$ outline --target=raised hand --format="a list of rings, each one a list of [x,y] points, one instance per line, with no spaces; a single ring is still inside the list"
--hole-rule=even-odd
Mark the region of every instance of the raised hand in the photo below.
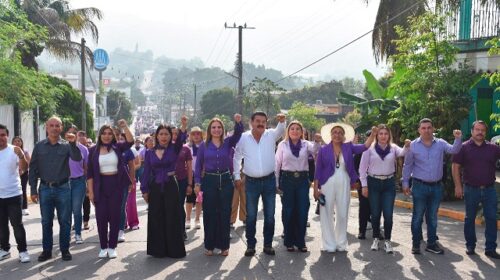
[[[118,126],[122,129],[126,128],[128,126],[126,120],[122,119],[121,118],[118,122]]]
[[[278,113],[276,117],[277,119],[280,123],[285,121],[286,119],[285,115],[280,113],[279,115]]]
[[[17,158],[23,159],[25,155],[24,156],[24,151],[19,147],[18,146],[14,146],[14,150],[15,154],[19,157]]]
[[[404,147],[409,148],[411,143],[411,140],[407,139],[405,139],[404,143]]]
[[[72,133],[66,133],[65,135],[65,139],[69,142],[71,143],[75,143],[76,139],[76,135]]]
[[[453,136],[458,139],[458,138],[462,138],[462,134],[461,130],[454,130],[453,132]]]

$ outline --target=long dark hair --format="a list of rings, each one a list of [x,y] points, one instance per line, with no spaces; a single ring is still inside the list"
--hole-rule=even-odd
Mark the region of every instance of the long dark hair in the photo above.
[[[97,144],[97,149],[99,149],[101,147],[102,143],[101,137],[104,131],[108,129],[110,130],[113,136],[111,143],[113,145],[117,143],[116,135],[115,134],[113,128],[109,125],[103,125],[100,129],[98,133],[97,141],[96,146]]]
[[[173,137],[172,128],[168,125],[164,124],[160,124],[157,129],[155,135],[155,146],[156,148],[159,144],[158,135],[161,129],[166,129],[170,135],[170,139],[168,145],[169,147],[172,143],[172,139]]]
[[[14,142],[17,138],[18,139],[21,141],[21,145],[20,147],[24,152],[24,143],[23,139],[19,136],[15,136],[12,140],[11,144],[14,144]]]

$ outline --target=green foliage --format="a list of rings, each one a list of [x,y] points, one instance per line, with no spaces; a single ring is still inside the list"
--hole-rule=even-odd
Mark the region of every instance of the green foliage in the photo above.
[[[274,116],[280,112],[280,105],[277,97],[276,96],[285,91],[275,83],[267,78],[256,78],[245,88],[246,94],[243,101],[244,108],[243,109],[243,115],[247,116],[251,114],[256,111],[261,111],[265,112],[269,116]]]
[[[352,126],[356,129],[357,128],[358,128],[361,123],[362,120],[362,116],[359,110],[357,109],[356,109],[346,114],[346,116],[341,121]]]
[[[131,92],[131,103],[134,107],[141,106],[145,106],[146,104],[146,97],[142,91],[137,87],[137,83],[135,81],[132,83]]]
[[[132,107],[130,101],[126,98],[125,93],[115,90],[110,90],[107,94],[107,111],[112,120],[116,122],[121,119],[125,119],[128,123],[132,123]]]
[[[296,120],[300,121],[305,128],[310,131],[318,131],[325,124],[325,120],[321,118],[317,118],[315,116],[318,112],[318,110],[312,107],[310,107],[299,101],[295,101],[292,106],[288,112],[288,117],[289,121]]]
[[[202,114],[200,119],[204,120],[213,118],[216,114],[228,116],[232,116],[236,111],[236,102],[235,93],[232,89],[225,87],[226,88],[216,89],[212,90],[203,95],[200,104]]]
[[[498,66],[497,67],[497,71],[496,71],[492,73],[485,73],[483,76],[488,79],[489,79],[490,86],[495,87],[495,92],[500,92],[500,65]],[[488,54],[491,56],[496,55],[500,55],[500,37],[495,37],[490,40],[485,44],[490,47]],[[500,129],[500,114],[492,114],[490,119],[495,121],[495,125],[494,128],[495,130]],[[498,100],[496,105],[500,108],[500,103]]]
[[[337,103],[337,97],[340,92],[344,91],[344,87],[342,83],[334,80],[327,83],[324,83],[318,86],[307,86],[297,90],[293,90],[290,92],[282,93],[279,97],[279,102],[281,107],[287,109],[291,108],[293,103],[298,100],[306,104],[315,104],[317,100],[321,100],[325,104],[330,104]]]
[[[226,115],[221,115],[217,114],[213,117],[216,118],[218,118],[223,122],[225,130],[226,133],[233,130],[234,128],[234,122],[232,118]],[[208,127],[208,125],[212,118],[206,118],[202,123],[201,127],[203,131],[206,131]]]

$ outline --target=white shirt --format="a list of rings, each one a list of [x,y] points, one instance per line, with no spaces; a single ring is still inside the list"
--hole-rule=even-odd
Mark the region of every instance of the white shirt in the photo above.
[[[367,187],[367,176],[371,175],[386,176],[394,174],[396,170],[396,161],[397,157],[404,157],[409,148],[402,148],[392,143],[391,145],[390,153],[385,156],[384,160],[380,157],[373,146],[364,152],[363,152],[360,164],[359,170],[360,180],[363,187]]]
[[[261,137],[259,142],[257,142],[250,131],[243,133],[236,147],[233,161],[234,171],[234,180],[240,180],[241,166],[242,159],[244,158],[244,165],[243,172],[248,176],[257,178],[266,176],[274,172],[275,166],[275,153],[276,143],[280,137],[285,133],[285,122],[279,122],[275,129],[266,129]]]
[[[2,199],[9,198],[21,195],[22,193],[21,183],[19,175],[19,157],[15,154],[13,145],[7,143],[7,147],[0,151],[0,198]]]
[[[100,173],[110,173],[117,172],[118,170],[118,162],[119,162],[118,158],[116,154],[112,149],[109,153],[105,154],[100,154],[99,157],[99,163]]]

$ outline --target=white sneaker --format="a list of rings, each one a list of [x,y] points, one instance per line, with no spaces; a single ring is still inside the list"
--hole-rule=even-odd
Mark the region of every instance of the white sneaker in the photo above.
[[[140,228],[137,224],[136,226],[134,226],[130,229],[133,230],[138,230]]]
[[[118,237],[118,241],[119,243],[124,242],[125,242],[125,233],[122,229],[121,231],[120,229]]]
[[[22,215],[25,216],[30,215],[30,213],[28,209],[22,209]]]
[[[11,257],[11,256],[10,252],[0,249],[0,260],[3,260]]]
[[[195,229],[200,229],[201,227],[200,222],[199,221],[195,221]]]
[[[191,222],[190,221],[186,221],[185,225],[185,229],[190,229],[191,227]]]
[[[22,263],[26,263],[30,262],[30,256],[28,252],[26,251],[22,252],[20,252],[19,255],[19,261]]]
[[[111,259],[113,259],[117,257],[117,254],[116,249],[108,248],[107,253],[108,253],[108,257]]]
[[[81,236],[82,235],[75,235],[75,243],[78,244],[83,244],[83,240]]]
[[[108,257],[108,250],[106,249],[101,249],[98,256],[100,258],[104,258]]]
[[[384,249],[386,253],[391,254],[393,253],[393,249],[392,246],[391,241],[387,240],[385,240],[384,245]]]
[[[378,238],[374,238],[371,248],[372,251],[376,251],[379,250],[379,240]]]

